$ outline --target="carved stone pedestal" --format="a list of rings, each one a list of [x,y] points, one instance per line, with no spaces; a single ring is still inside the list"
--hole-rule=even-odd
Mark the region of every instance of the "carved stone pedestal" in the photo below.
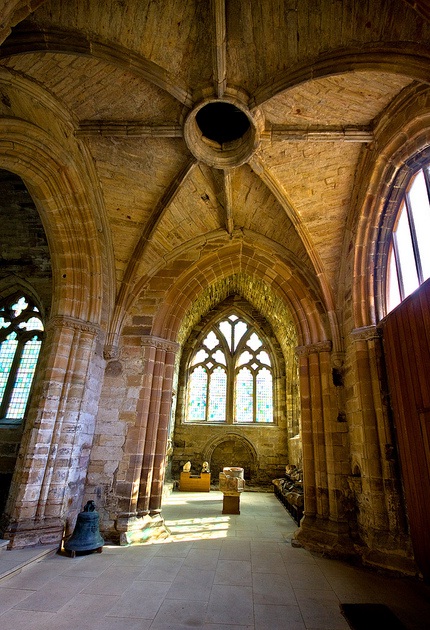
[[[240,495],[239,493],[236,495],[223,495],[223,507],[222,514],[240,514]]]
[[[240,514],[240,494],[244,489],[244,472],[243,468],[235,467],[224,468],[219,475],[220,489],[223,493],[223,514]]]

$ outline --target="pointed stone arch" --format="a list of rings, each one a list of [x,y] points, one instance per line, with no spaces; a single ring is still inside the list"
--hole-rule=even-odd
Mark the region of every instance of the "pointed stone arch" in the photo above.
[[[400,195],[410,177],[430,156],[430,88],[422,86],[415,86],[404,94],[396,104],[396,116],[391,116],[391,110],[386,112],[377,129],[377,142],[361,164],[361,175],[357,192],[356,215],[350,218],[350,227],[354,235],[353,284],[353,315],[355,329],[376,325],[385,315],[385,266],[395,211],[399,203]]]
[[[103,304],[103,278],[100,233],[93,217],[92,206],[95,200],[89,198],[89,193],[64,149],[39,128],[29,123],[15,119],[2,119],[0,126],[1,131],[0,150],[0,166],[20,176],[25,183],[39,212],[48,240],[53,268],[54,291],[52,307],[52,316],[60,314],[95,323],[100,323]]]
[[[203,461],[208,461],[212,476],[212,482],[217,484],[219,472],[222,472],[222,466],[239,466],[244,468],[246,481],[251,481],[255,479],[259,466],[259,458],[257,450],[251,440],[237,431],[230,431],[218,436],[208,442],[203,451]],[[236,448],[236,453],[239,452],[245,453],[246,461],[242,461],[234,459],[235,455],[233,450],[231,460],[227,459],[223,464],[221,459],[219,464],[214,461],[214,454],[216,450],[227,444],[238,445],[239,449]]]
[[[230,240],[214,254],[210,252],[195,264],[191,264],[167,290],[153,321],[153,333],[161,337],[177,340],[184,335],[180,331],[195,302],[204,291],[210,292],[221,279],[237,276],[248,277],[251,282],[255,280],[264,291],[259,299],[279,300],[289,312],[297,331],[299,345],[325,340],[331,337],[332,331],[338,339],[337,325],[328,316],[314,279],[308,277],[298,265],[280,252],[255,246],[255,242],[248,247],[247,239],[238,238]],[[150,284],[156,285],[155,276]],[[146,296],[151,297],[149,291]]]
[[[48,242],[53,272],[53,295],[50,318],[46,326],[46,340],[41,353],[37,376],[5,512],[3,536],[11,539],[11,546],[37,544],[42,540],[60,541],[66,523],[71,524],[80,509],[86,476],[87,456],[80,457],[91,443],[94,430],[95,413],[87,392],[97,399],[101,381],[101,358],[96,349],[106,315],[110,292],[108,277],[111,269],[102,267],[108,257],[99,198],[89,185],[89,179],[74,161],[71,153],[50,134],[34,124],[16,118],[3,118],[0,122],[0,167],[18,175],[24,182],[38,210]],[[71,466],[72,457],[76,457],[80,464]],[[39,454],[42,449],[46,454],[42,460]],[[62,458],[56,457],[61,448]]]

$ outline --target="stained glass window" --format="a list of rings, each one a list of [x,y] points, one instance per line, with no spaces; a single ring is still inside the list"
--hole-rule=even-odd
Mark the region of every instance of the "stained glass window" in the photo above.
[[[273,398],[271,394],[272,388],[272,374],[268,369],[262,368],[258,373],[256,379],[256,417],[257,422],[272,422],[273,416]]]
[[[206,369],[199,365],[197,368],[193,370],[190,376],[189,391],[188,420],[192,422],[195,421],[205,421],[206,415],[207,381],[208,383],[207,373]]]
[[[251,371],[247,368],[242,368],[238,373],[236,380],[236,421],[240,423],[253,422],[253,379]]]
[[[220,367],[216,367],[211,374],[209,392],[209,397],[208,420],[212,422],[226,422],[226,404],[227,382],[226,374],[225,370]]]
[[[23,419],[27,405],[40,351],[43,335],[43,325],[38,308],[31,301],[24,297],[17,295],[0,305],[0,418],[2,422],[17,422]]]
[[[3,342],[0,347],[0,396],[3,397],[12,365],[18,343],[15,332],[12,332]]]
[[[430,164],[416,173],[408,186],[399,209],[393,230],[388,260],[386,282],[387,312],[392,310],[430,276],[430,249],[428,245],[428,235],[430,231],[430,203],[429,199],[430,183]]]
[[[231,314],[216,323],[202,335],[201,340],[197,345],[189,362],[185,422],[236,423],[250,424],[255,423],[274,423],[273,384],[273,365],[269,346],[251,324],[235,314]]]

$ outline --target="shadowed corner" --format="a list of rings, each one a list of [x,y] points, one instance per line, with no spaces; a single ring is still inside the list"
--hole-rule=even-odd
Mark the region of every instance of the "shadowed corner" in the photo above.
[[[388,628],[391,630],[406,630],[406,628],[391,610],[388,606],[381,604],[340,604],[341,611],[352,630],[379,630],[382,628]]]

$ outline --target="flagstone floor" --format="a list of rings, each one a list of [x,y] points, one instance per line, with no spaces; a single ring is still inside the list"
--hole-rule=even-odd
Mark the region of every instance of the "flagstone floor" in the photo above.
[[[167,539],[154,543],[125,547],[105,546],[103,552],[71,558],[53,552],[24,567],[18,551],[2,551],[0,557],[0,602],[0,628],[18,630],[210,630],[345,630],[350,627],[340,612],[340,603],[380,603],[388,605],[408,630],[424,630],[430,628],[430,587],[415,579],[382,576],[375,572],[321,557],[290,544],[296,526],[284,508],[271,493],[245,492],[241,495],[241,515],[222,515],[222,494],[216,491],[208,493],[172,493],[163,506],[163,514],[171,535]],[[16,555],[18,570],[6,576],[5,563],[13,564],[11,553]]]

